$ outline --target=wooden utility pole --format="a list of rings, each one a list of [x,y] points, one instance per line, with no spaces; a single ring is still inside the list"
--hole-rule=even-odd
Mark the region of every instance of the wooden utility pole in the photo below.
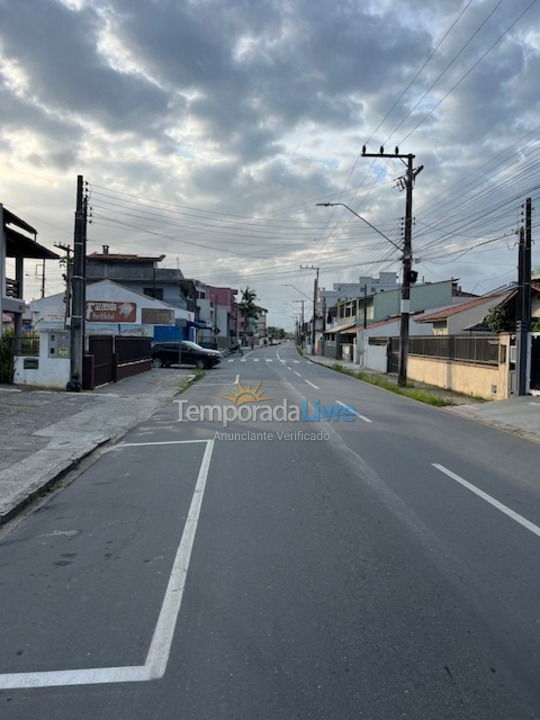
[[[65,292],[64,301],[65,305],[64,322],[64,329],[67,329],[68,322],[71,312],[71,284],[72,264],[72,260],[71,256],[72,250],[71,246],[60,243],[55,243],[54,246],[66,253],[64,260],[65,264],[65,271],[63,274],[63,278],[65,282]]]

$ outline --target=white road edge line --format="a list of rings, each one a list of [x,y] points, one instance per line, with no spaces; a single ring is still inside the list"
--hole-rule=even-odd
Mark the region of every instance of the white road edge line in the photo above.
[[[308,380],[306,379],[304,379],[306,383],[313,387],[315,389],[319,390],[320,388]]]
[[[540,527],[531,522],[490,495],[486,493],[455,473],[438,463],[431,463],[434,467],[469,490],[518,523],[540,538]]]
[[[145,665],[149,672],[149,679],[161,678],[165,673],[169,658],[175,629],[182,601],[194,541],[214,445],[214,440],[210,439],[207,443],[199,471],[190,507],[176,556],[174,562],[160,612],[146,660]]]
[[[75,669],[71,670],[0,674],[0,689],[12,689],[112,683],[148,681],[161,678],[164,674],[168,663],[174,634],[184,592],[191,554],[198,522],[215,440],[211,440],[174,441],[178,443],[195,442],[205,442],[206,446],[197,479],[189,511],[174,562],[156,626],[145,663],[141,666],[110,667]],[[157,442],[153,443],[125,443],[124,447],[143,445],[158,445],[171,443]]]
[[[373,421],[364,415],[363,415],[359,413],[352,407],[338,400],[337,403],[338,404],[347,409],[355,415],[360,419],[368,423],[372,423]]]

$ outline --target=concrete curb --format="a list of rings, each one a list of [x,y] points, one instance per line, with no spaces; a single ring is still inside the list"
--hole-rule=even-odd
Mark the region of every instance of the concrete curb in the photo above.
[[[531,442],[540,443],[540,436],[534,433],[529,433],[517,427],[493,420],[487,420],[464,410],[462,406],[449,406],[442,409],[460,416],[464,418],[509,434],[515,435]]]
[[[95,443],[85,451],[73,458],[67,458],[59,462],[53,473],[46,473],[42,478],[35,480],[29,482],[26,487],[19,490],[16,495],[0,506],[0,528],[18,514],[26,507],[30,505],[34,500],[43,495],[55,487],[59,483],[86,458],[92,454],[95,450],[109,442],[111,438]]]

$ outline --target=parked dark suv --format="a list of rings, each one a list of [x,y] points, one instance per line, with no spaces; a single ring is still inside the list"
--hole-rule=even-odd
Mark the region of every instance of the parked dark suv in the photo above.
[[[221,362],[221,352],[204,348],[193,342],[188,341],[174,342],[165,342],[155,343],[152,348],[152,364],[154,368],[167,367],[173,364],[185,364],[192,365],[198,368],[210,368]]]

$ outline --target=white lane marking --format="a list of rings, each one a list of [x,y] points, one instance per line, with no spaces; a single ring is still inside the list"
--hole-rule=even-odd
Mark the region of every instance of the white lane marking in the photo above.
[[[145,664],[151,678],[161,678],[165,673],[169,658],[175,629],[181,606],[193,546],[209,470],[215,440],[208,440],[200,468],[190,507],[163,601],[161,609]]]
[[[271,362],[274,361],[270,358],[265,358],[265,361],[267,362]]]
[[[254,352],[252,349],[251,351],[249,351],[244,355],[243,359],[245,360],[250,354]]]
[[[280,358],[279,352],[276,351],[276,355],[277,359],[281,361],[282,363],[283,361],[281,357]]]
[[[368,423],[372,423],[372,420],[366,417],[366,416],[359,413],[352,407],[340,401],[337,401],[337,405],[338,404],[347,409],[359,418]]]
[[[434,467],[469,490],[518,523],[540,538],[540,527],[531,522],[493,497],[467,481],[441,464],[435,463],[431,463]]]
[[[246,358],[241,358],[240,362],[246,362]]]
[[[162,441],[149,442],[131,443],[121,443],[110,449],[116,449],[124,447],[134,447],[154,445],[168,445],[177,444],[200,443],[205,443],[210,441],[206,439],[199,439],[195,440],[184,440]]]
[[[295,363],[299,364],[300,362],[300,360],[295,360],[297,359],[293,360],[293,363]]]
[[[287,369],[291,371],[292,371],[292,368],[289,366],[287,366]]]
[[[134,666],[89,668],[59,671],[52,671],[0,674],[0,689],[29,688],[147,681],[163,677],[169,660],[173,637],[181,605],[196,531],[206,484],[214,443],[212,439],[199,441],[175,441],[179,443],[188,442],[205,442],[206,446],[197,479],[189,511],[173,565],[158,619],[144,666]],[[134,445],[156,445],[168,443],[142,443]],[[126,443],[124,447],[133,445]]]
[[[297,377],[302,377],[300,373],[296,371],[294,371],[295,375],[299,376]]]
[[[229,364],[230,363],[234,362],[234,359],[228,359]]]
[[[239,381],[240,377],[238,373],[236,376],[233,384],[239,384]]]
[[[305,379],[305,382],[311,386],[315,389],[319,390],[320,388],[311,382],[309,380]]]
[[[253,362],[258,362],[259,360],[259,358],[253,358],[253,360],[252,358]]]

